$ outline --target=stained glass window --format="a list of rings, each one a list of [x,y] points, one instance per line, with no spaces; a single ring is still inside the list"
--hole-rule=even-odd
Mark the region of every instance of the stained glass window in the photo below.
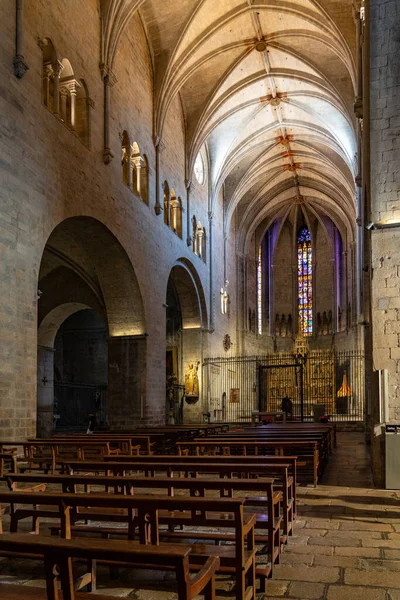
[[[312,252],[311,237],[308,228],[302,228],[299,233],[297,241],[298,265],[298,300],[299,322],[299,330],[306,336],[312,334],[312,256]]]
[[[258,249],[257,268],[257,331],[260,336],[262,333],[262,261],[261,244]]]

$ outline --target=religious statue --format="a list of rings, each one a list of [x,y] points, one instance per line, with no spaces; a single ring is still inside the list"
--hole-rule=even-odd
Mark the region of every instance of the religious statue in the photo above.
[[[199,388],[198,371],[199,361],[197,361],[195,365],[193,362],[189,362],[189,367],[185,374],[185,397],[194,397],[199,398]]]

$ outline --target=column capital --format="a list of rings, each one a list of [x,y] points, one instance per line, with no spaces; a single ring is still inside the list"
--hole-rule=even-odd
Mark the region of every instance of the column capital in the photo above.
[[[53,67],[51,63],[46,63],[44,66],[44,76],[48,78],[50,78],[53,76],[54,72],[54,71]]]
[[[72,95],[77,93],[77,91],[81,86],[81,85],[75,78],[71,77],[61,80],[60,85],[60,90],[65,89]]]
[[[13,61],[14,71],[15,76],[19,79],[21,79],[29,68],[22,55],[16,55]]]
[[[100,70],[101,76],[105,84],[110,86],[110,87],[114,85],[117,81],[117,79],[115,75],[109,66],[105,63],[100,63],[99,68],[100,66]]]
[[[56,61],[52,63],[53,72],[54,76],[60,78],[61,73],[64,68],[64,66],[57,58]]]
[[[153,138],[154,147],[158,149],[160,153],[163,152],[166,147],[166,145],[163,141],[161,137],[157,135],[154,135]]]
[[[185,186],[188,193],[191,193],[193,191],[194,187],[192,181],[189,179],[185,179]]]
[[[142,168],[142,167],[144,163],[144,159],[140,155],[134,156],[131,155],[130,160],[131,160],[131,164],[135,166],[138,169]]]

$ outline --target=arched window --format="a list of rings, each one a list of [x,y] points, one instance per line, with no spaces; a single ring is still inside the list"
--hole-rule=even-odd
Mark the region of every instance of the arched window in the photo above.
[[[52,42],[49,38],[45,38],[40,40],[39,44],[42,50],[42,65],[43,69],[42,90],[42,99],[44,104],[51,112],[55,112],[55,108],[54,93],[56,73],[59,78],[59,69],[61,72],[62,66],[57,57],[57,54],[54,46]]]
[[[260,244],[258,249],[257,264],[257,331],[258,335],[262,335],[262,249]]]
[[[182,239],[182,205],[180,197],[177,198],[175,191],[171,188],[170,199],[170,215],[171,227],[174,232]]]
[[[169,186],[166,180],[164,183],[163,189],[164,193],[164,222],[168,227],[170,224],[170,195]]]
[[[44,38],[37,41],[42,51],[42,65],[43,69],[42,86],[42,99],[45,106],[76,135],[88,148],[90,144],[90,107],[94,105],[89,96],[88,90],[84,80],[76,80],[72,65],[67,58],[59,59],[52,41],[48,38]]]
[[[195,254],[197,254],[197,221],[196,216],[193,216],[192,219],[192,249]]]
[[[132,179],[132,190],[135,194],[140,196],[141,178],[141,169],[143,160],[140,154],[140,150],[138,145],[135,141],[131,146],[131,157]]]
[[[200,220],[197,224],[196,239],[197,237],[196,244],[196,252],[199,257],[203,259],[203,249],[204,251],[203,242],[204,232]]]
[[[199,152],[196,158],[194,166],[194,173],[197,180],[200,185],[203,185],[205,178],[205,172],[203,159],[200,152]]]
[[[204,263],[206,263],[206,256],[207,242],[206,231],[205,227],[203,227],[202,246],[202,256],[201,254]]]
[[[122,148],[121,146],[122,154],[121,158],[122,172],[122,179],[124,184],[131,187],[131,172],[130,157],[131,149],[129,137],[125,130],[122,135]]]
[[[299,327],[300,332],[307,336],[312,335],[313,325],[313,292],[312,269],[312,250],[311,237],[308,228],[304,227],[299,232],[297,240],[298,270],[298,305]]]
[[[144,203],[147,204],[149,203],[149,169],[147,156],[144,153],[143,157],[143,161],[141,170],[140,191],[140,196]]]

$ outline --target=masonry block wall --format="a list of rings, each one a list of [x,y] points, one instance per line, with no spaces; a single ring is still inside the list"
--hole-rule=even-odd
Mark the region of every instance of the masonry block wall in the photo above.
[[[156,181],[153,110],[153,71],[144,30],[138,16],[133,18],[120,42],[113,67],[117,80],[111,89],[110,108],[110,145],[114,158],[108,166],[102,162],[104,88],[99,69],[100,23],[98,3],[94,0],[65,3],[49,3],[44,0],[26,4],[24,14],[24,54],[30,69],[20,81],[13,74],[15,23],[15,6],[13,0],[4,0],[0,36],[0,75],[5,84],[0,91],[0,179],[0,216],[1,272],[0,283],[2,336],[0,342],[0,401],[2,434],[7,437],[34,435],[36,431],[38,278],[46,243],[54,229],[66,219],[78,216],[91,217],[111,232],[125,252],[133,268],[144,306],[145,341],[134,341],[131,337],[110,342],[109,378],[115,382],[115,364],[129,365],[123,375],[126,386],[135,394],[134,409],[130,411],[129,423],[165,422],[165,358],[166,332],[165,303],[168,278],[175,263],[182,259],[195,274],[206,306],[205,316],[211,312],[209,270],[211,258],[208,253],[206,264],[186,245],[186,212],[183,218],[183,240],[163,224],[163,215],[157,216],[154,211],[156,189],[165,178],[186,204],[185,122],[178,94],[169,108],[163,132],[164,149],[160,157],[160,178]],[[52,38],[60,58],[69,58],[77,77],[85,79],[92,100],[90,149],[83,145],[42,103],[42,52],[37,39]],[[121,136],[124,129],[148,158],[150,197],[148,207],[123,184],[121,174]],[[208,228],[208,186],[195,186],[190,211]],[[113,425],[126,424],[130,408],[123,401],[133,402],[132,397],[118,396],[115,386],[109,407],[114,407]],[[213,225],[215,239],[221,238],[223,209],[221,205],[215,213]],[[235,335],[235,326],[223,320],[213,352],[220,348],[222,331]],[[107,244],[103,242],[104,274],[112,272],[112,264],[107,264]],[[212,338],[211,334],[201,336],[204,351]],[[235,238],[232,230],[229,251],[234,256]],[[114,297],[123,307],[124,299],[116,288]],[[229,277],[235,289],[235,272]],[[79,267],[85,274],[87,265],[80,263]],[[214,285],[222,280],[219,271]],[[201,327],[209,327],[206,320]],[[88,238],[93,234],[88,227]],[[232,274],[232,259],[229,268]]]
[[[400,4],[393,0],[371,0],[370,6],[371,16],[371,29],[370,50],[371,62],[370,79],[371,157],[371,218],[375,223],[400,222],[400,38],[399,34]],[[371,232],[372,293],[373,360],[375,369],[387,369],[389,373],[389,420],[398,422],[400,418],[400,243],[400,228],[377,230]]]

